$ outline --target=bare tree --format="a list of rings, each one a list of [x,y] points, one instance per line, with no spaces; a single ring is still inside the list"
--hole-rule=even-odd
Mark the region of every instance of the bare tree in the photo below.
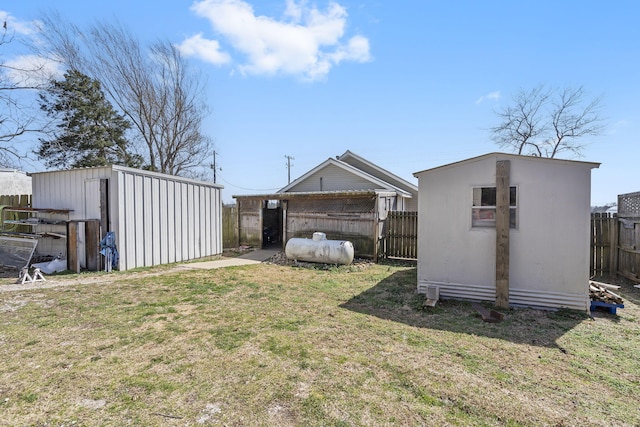
[[[48,15],[43,18],[43,36],[49,44],[55,57],[59,58],[67,68],[78,70],[101,82],[104,92],[132,123],[138,140],[145,149],[140,153],[146,160],[145,168],[169,174],[188,175],[209,158],[212,149],[210,139],[202,133],[202,123],[210,111],[204,100],[204,84],[200,74],[191,69],[176,47],[165,41],[157,41],[146,49],[122,26],[104,23],[95,24],[85,31],[74,25],[61,22],[60,16]]]
[[[0,63],[0,103],[2,107],[0,111],[0,166],[14,166],[21,160],[27,157],[25,150],[20,150],[16,140],[29,133],[42,132],[46,127],[46,123],[38,120],[40,115],[39,110],[35,105],[35,95],[40,88],[44,86],[46,79],[42,77],[45,70],[41,64],[21,65],[14,64],[1,58]],[[0,31],[0,49],[4,52],[9,45],[17,42],[13,32],[5,20]]]
[[[583,137],[600,135],[603,129],[601,110],[601,98],[586,100],[586,93],[583,87],[569,88],[554,90],[539,86],[529,91],[520,90],[512,99],[512,104],[497,112],[501,123],[490,129],[492,140],[502,148],[518,153],[553,158],[564,151],[580,156],[585,147]]]

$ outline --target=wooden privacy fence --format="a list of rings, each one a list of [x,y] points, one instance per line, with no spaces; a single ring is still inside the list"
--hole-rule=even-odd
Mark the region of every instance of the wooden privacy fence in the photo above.
[[[234,248],[238,247],[238,206],[223,206],[222,215],[222,228],[223,248]]]
[[[19,219],[26,218],[25,214],[13,213],[9,215],[3,211],[4,207],[31,207],[32,199],[32,195],[0,195],[0,231],[7,231],[7,226],[3,223],[5,219]],[[11,226],[11,231],[24,232],[29,232],[30,228],[26,226],[16,225]]]
[[[0,206],[24,207],[28,207],[31,206],[31,195],[0,195]]]
[[[592,234],[591,245],[591,275],[616,274],[623,276],[633,281],[640,283],[640,192],[618,195],[618,214],[596,213],[592,214],[591,225]]]
[[[615,263],[616,245],[614,242],[615,230],[617,219],[612,214],[606,213],[592,213],[591,218],[591,234],[590,257],[590,276],[614,273],[611,268]]]
[[[615,257],[613,266],[617,273],[627,278],[640,283],[640,192],[622,194],[618,196],[618,216],[615,230],[617,234],[614,239],[617,237],[617,256]]]
[[[392,211],[388,213],[386,221],[386,231],[383,242],[382,247],[383,254],[385,258],[393,258],[417,260],[418,220],[418,212],[410,212]]]

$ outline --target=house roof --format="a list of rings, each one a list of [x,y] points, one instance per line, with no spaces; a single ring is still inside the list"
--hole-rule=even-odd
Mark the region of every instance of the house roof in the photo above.
[[[309,171],[293,181],[278,191],[278,193],[285,193],[316,173],[321,170],[330,166],[335,166],[354,175],[366,180],[384,189],[393,191],[403,197],[413,197],[417,192],[417,187],[412,184],[357,156],[349,151],[337,158],[329,158]],[[349,161],[360,163],[360,167],[350,164]],[[364,168],[369,169],[381,176],[375,176]],[[344,161],[341,157],[346,156]]]
[[[337,157],[337,159],[353,166],[385,181],[393,184],[409,192],[418,190],[418,187],[410,182],[386,170],[354,153],[348,150],[345,153]]]
[[[599,168],[600,163],[552,158],[522,155],[507,153],[493,152],[490,153],[451,163],[420,171],[413,174],[416,177],[421,174],[426,172],[430,172],[443,169],[461,165],[493,157],[505,160],[521,160],[543,162],[550,162],[560,164],[581,164],[592,168]]]

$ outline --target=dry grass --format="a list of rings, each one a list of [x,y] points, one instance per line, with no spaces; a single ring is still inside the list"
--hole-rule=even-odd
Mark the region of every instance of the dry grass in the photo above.
[[[0,424],[45,426],[202,425],[283,426],[316,425],[348,426],[373,425],[532,425],[640,425],[637,397],[640,390],[640,293],[630,286],[621,290],[626,305],[617,315],[600,314],[593,320],[583,313],[564,311],[509,310],[502,324],[483,324],[468,302],[444,301],[431,310],[422,308],[422,297],[415,294],[416,268],[404,266],[369,265],[320,270],[264,264],[215,270],[92,276],[85,284],[78,281],[71,286],[0,293]]]

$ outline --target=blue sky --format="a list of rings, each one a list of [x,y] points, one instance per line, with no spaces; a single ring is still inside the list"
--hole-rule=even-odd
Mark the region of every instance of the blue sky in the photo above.
[[[412,182],[414,172],[498,150],[487,129],[497,124],[496,110],[508,105],[518,89],[528,90],[542,84],[552,87],[584,86],[590,97],[602,96],[606,129],[600,137],[590,137],[582,157],[573,159],[603,163],[592,172],[592,206],[617,201],[617,194],[640,191],[640,178],[636,169],[640,158],[640,1],[617,1],[379,1],[208,0],[136,1],[25,0],[1,5],[0,12],[11,25],[27,25],[45,11],[55,10],[64,18],[81,26],[99,21],[121,22],[143,41],[166,39],[182,47],[192,62],[207,78],[207,99],[213,110],[204,130],[216,143],[219,184],[225,185],[224,202],[233,202],[232,195],[274,192],[287,184],[287,156],[292,156],[291,179],[295,179],[328,158],[351,151]],[[28,171],[42,170],[42,165],[31,162]]]

